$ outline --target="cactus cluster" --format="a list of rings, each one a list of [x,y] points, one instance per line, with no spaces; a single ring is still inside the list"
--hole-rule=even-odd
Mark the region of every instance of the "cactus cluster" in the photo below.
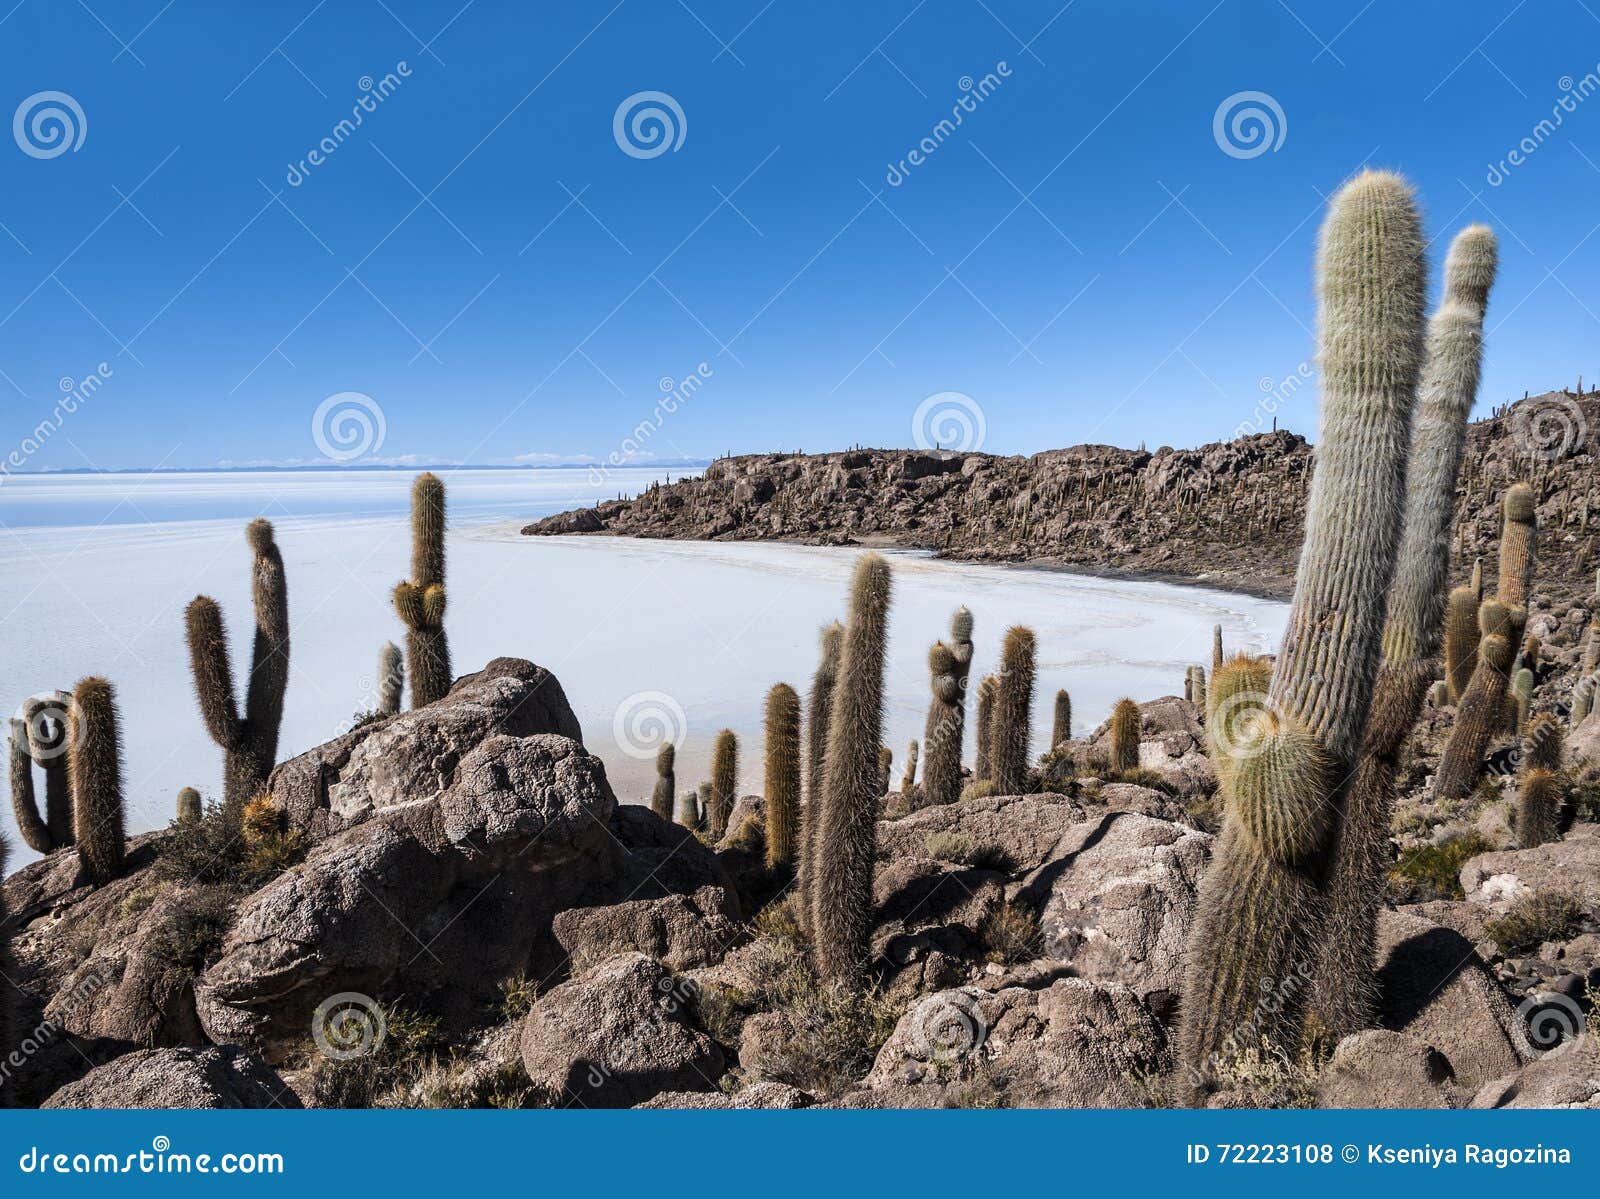
[[[275,762],[290,661],[290,637],[286,577],[271,523],[259,518],[247,525],[246,536],[252,552],[252,593],[255,623],[251,667],[247,682],[243,716],[239,712],[225,628],[219,606],[210,596],[197,596],[185,610],[185,630],[198,706],[209,734],[224,752],[224,809],[237,819],[245,803],[263,790]]]
[[[444,582],[445,558],[446,500],[444,483],[431,472],[424,472],[414,480],[411,499],[412,546],[410,579],[397,584],[393,592],[394,608],[407,629],[407,658],[410,662],[412,707],[422,707],[445,696],[452,682],[448,641],[443,625],[447,599]]]
[[[1243,1040],[1292,1050],[1300,1041],[1309,987],[1328,928],[1325,883],[1338,819],[1361,742],[1378,665],[1388,594],[1401,534],[1413,407],[1423,355],[1424,245],[1412,190],[1396,176],[1368,171],[1342,187],[1331,203],[1319,244],[1319,323],[1323,392],[1320,435],[1294,596],[1268,693],[1230,765],[1221,771],[1225,819],[1213,862],[1202,882],[1188,949],[1181,1007],[1180,1055],[1197,1092],[1207,1088],[1214,1066]],[[1221,679],[1213,681],[1213,712],[1220,703]]]

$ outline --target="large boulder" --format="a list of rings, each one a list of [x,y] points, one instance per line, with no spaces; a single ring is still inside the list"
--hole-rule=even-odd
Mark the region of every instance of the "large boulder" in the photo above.
[[[1511,1075],[1482,1085],[1470,1104],[1472,1108],[1584,1108],[1600,1110],[1600,1046],[1592,1036],[1565,1043],[1562,1048],[1545,1054]]]
[[[1535,892],[1562,892],[1591,905],[1600,905],[1600,825],[1578,823],[1560,840],[1527,849],[1492,852],[1469,859],[1460,870],[1460,881],[1468,901],[1502,913],[1515,901]]]
[[[259,1059],[235,1046],[141,1050],[127,1054],[92,1070],[82,1078],[59,1089],[39,1106],[50,1109],[232,1109],[301,1108],[301,1103],[283,1079]]]
[[[399,998],[452,1020],[467,1019],[494,1001],[500,982],[523,974],[542,977],[559,968],[565,955],[551,933],[554,914],[582,902],[598,882],[616,877],[623,852],[607,827],[617,805],[601,763],[573,740],[557,735],[494,736],[469,751],[451,772],[451,784],[430,802],[391,806],[313,848],[306,860],[245,900],[219,954],[197,984],[197,1007],[206,1031],[214,1041],[244,1044],[265,1051],[272,1060],[309,1040],[314,1012],[336,993],[353,992],[378,1000]]]
[[[1082,804],[1058,793],[976,798],[923,808],[898,819],[879,822],[878,851],[880,857],[930,857],[930,844],[960,844],[968,847],[967,861],[985,860],[1004,864],[1008,870],[1032,870],[1057,856],[1057,850],[1072,828],[1088,819]]]
[[[1471,1088],[1516,1070],[1526,1059],[1526,1035],[1502,989],[1469,940],[1457,932],[1411,914],[1387,910],[1380,913],[1378,925],[1379,1013],[1384,1026],[1433,1047],[1446,1058],[1456,1083]]]
[[[1184,956],[1199,878],[1209,859],[1211,836],[1196,829],[1134,813],[1108,813],[1070,828],[1053,859],[1025,877],[1015,896],[1039,912],[1044,956],[1069,962],[1080,976],[1097,981],[1122,984],[1162,1006],[1175,1001],[1180,990]]]
[[[611,1108],[637,1106],[664,1092],[715,1091],[724,1067],[723,1054],[713,1041],[689,1022],[692,992],[660,963],[641,953],[628,953],[609,959],[583,977],[562,984],[540,998],[526,1017],[521,1034],[522,1061],[530,1079],[545,1099],[559,1106]]]
[[[1450,1063],[1434,1048],[1406,1034],[1383,1029],[1362,1031],[1342,1039],[1318,1082],[1319,1105],[1334,1108],[1424,1109],[1450,1107],[1442,1086],[1451,1076]]]
[[[1012,1107],[1140,1107],[1147,1099],[1139,1081],[1170,1070],[1171,1058],[1164,1029],[1130,989],[1073,978],[1059,978],[1044,987],[1007,986],[991,992],[968,986],[926,996],[907,1012],[879,1052],[862,1092],[849,1097],[853,1106],[944,1107],[978,1101],[991,1094]]]
[[[1198,708],[1184,699],[1174,696],[1166,696],[1138,705],[1141,717],[1139,765],[1160,775],[1167,785],[1181,796],[1207,795],[1216,789],[1216,779],[1207,754],[1205,735]],[[1093,732],[1086,741],[1078,744],[1078,756],[1083,763],[1108,760],[1110,756],[1109,720]]]
[[[731,1094],[719,1092],[666,1092],[636,1106],[641,1109],[661,1110],[793,1110],[811,1107],[814,1102],[813,1096],[790,1085],[773,1082],[757,1082],[745,1086]]]
[[[460,765],[472,750],[493,736],[561,735],[583,745],[582,731],[557,678],[545,669],[521,659],[496,658],[481,671],[458,678],[445,697],[422,708],[365,724],[345,735],[278,765],[268,781],[272,798],[286,812],[291,825],[319,840],[347,828],[386,808],[438,798],[451,788]]]
[[[738,939],[738,900],[725,889],[706,885],[691,895],[672,895],[657,899],[628,900],[621,903],[569,909],[557,915],[553,923],[554,938],[568,955],[574,974],[615,955],[631,951],[657,958],[676,971],[717,964]]]

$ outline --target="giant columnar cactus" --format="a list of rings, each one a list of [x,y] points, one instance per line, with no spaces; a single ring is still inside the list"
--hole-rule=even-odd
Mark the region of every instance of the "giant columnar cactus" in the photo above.
[[[1519,735],[1526,726],[1531,708],[1534,679],[1533,671],[1525,666],[1515,671],[1512,677],[1511,685],[1513,732]]]
[[[1449,592],[1444,633],[1444,670],[1451,703],[1459,703],[1469,684],[1477,662],[1479,595],[1472,586],[1460,586]]]
[[[378,665],[378,682],[379,694],[376,712],[382,716],[391,716],[399,713],[404,682],[404,666],[401,651],[393,642],[386,642],[380,651]]]
[[[822,978],[856,984],[862,981],[867,967],[873,898],[873,864],[879,803],[877,756],[882,734],[884,669],[891,584],[888,562],[877,554],[866,554],[856,567],[830,722],[825,771],[822,826],[814,877],[811,924],[816,967]]]
[[[1328,882],[1329,912],[1324,949],[1312,1000],[1312,1012],[1335,1039],[1371,1026],[1376,1006],[1376,925],[1389,860],[1396,774],[1402,747],[1419,717],[1440,646],[1457,478],[1469,414],[1476,397],[1480,374],[1485,298],[1494,274],[1497,244],[1491,230],[1473,225],[1455,238],[1446,263],[1444,302],[1429,324],[1426,356],[1413,421],[1403,531],[1387,606],[1380,663],[1355,778],[1336,830],[1333,868]]]
[[[1026,790],[1033,690],[1036,670],[1036,639],[1032,630],[1021,625],[1008,628],[1003,639],[1002,662],[991,720],[990,745],[991,770],[996,794],[1017,795]]]
[[[44,820],[53,848],[59,849],[74,843],[73,802],[67,768],[67,735],[70,694],[60,690],[29,697],[22,706],[22,719],[26,735],[26,754],[42,771],[45,781]],[[30,776],[27,788],[31,796],[33,790]],[[17,774],[12,774],[13,785],[18,781]]]
[[[976,751],[974,775],[975,781],[988,781],[992,779],[992,760],[993,756],[992,733],[993,715],[999,688],[999,679],[993,674],[985,676],[979,683],[975,718],[976,722]]]
[[[961,788],[961,756],[964,734],[966,688],[973,650],[972,634],[973,620],[969,610],[962,606],[952,618],[950,643],[936,642],[929,652],[930,685],[932,694],[924,731],[925,759],[921,799],[924,805],[947,804],[958,800]]]
[[[728,822],[736,796],[737,782],[737,738],[731,730],[723,729],[717,734],[713,747],[710,805],[705,815],[709,834],[715,840],[720,840],[727,830]]]
[[[806,715],[806,769],[804,805],[801,812],[799,858],[796,881],[797,905],[800,920],[809,930],[813,869],[820,836],[826,748],[832,701],[844,631],[843,625],[835,620],[821,631],[819,663],[811,684]]]
[[[659,748],[656,760],[657,778],[653,788],[651,806],[654,813],[663,820],[672,820],[675,800],[675,746],[669,742]]]
[[[800,705],[798,694],[787,684],[779,683],[772,687],[767,696],[765,716],[765,780],[767,865],[774,868],[792,863],[794,859],[801,792]]]
[[[1193,680],[1194,698],[1192,702],[1204,713],[1206,706],[1207,680],[1205,667],[1197,664],[1193,668]]]
[[[81,680],[74,691],[69,712],[68,767],[75,807],[74,818],[79,856],[86,876],[96,885],[102,885],[119,876],[123,866],[125,845],[119,720],[112,686],[104,679],[92,677]]]
[[[1505,607],[1495,600],[1485,600],[1480,609],[1481,638],[1477,665],[1471,683],[1459,703],[1454,727],[1444,749],[1436,775],[1434,789],[1436,800],[1456,800],[1468,796],[1477,784],[1484,768],[1484,754],[1495,734],[1505,724],[1505,695],[1514,653],[1511,642],[1505,634],[1507,618]]]
[[[1114,705],[1109,721],[1109,767],[1114,772],[1121,772],[1133,769],[1139,765],[1142,716],[1138,705],[1130,698],[1122,698]]]
[[[1051,746],[1052,750],[1071,738],[1071,701],[1069,693],[1061,688],[1056,694],[1054,701]]]
[[[1212,652],[1212,674],[1224,664],[1223,633],[1221,623],[1213,625]]]
[[[199,706],[209,734],[224,751],[224,809],[237,817],[245,803],[263,790],[275,762],[289,668],[290,640],[286,578],[271,523],[259,518],[247,525],[246,536],[253,552],[252,587],[255,622],[251,669],[247,684],[243,718],[238,713],[225,628],[218,603],[208,596],[196,596],[184,613],[193,679]]]
[[[1496,597],[1513,615],[1513,646],[1520,645],[1522,629],[1516,622],[1516,611],[1522,609],[1524,621],[1534,566],[1536,527],[1535,499],[1531,485],[1517,482],[1506,492],[1502,505],[1503,520],[1500,547],[1498,584]]]
[[[1401,533],[1411,418],[1423,348],[1424,246],[1411,189],[1394,175],[1367,172],[1340,189],[1323,227],[1319,256],[1322,416],[1294,598],[1264,708],[1251,719],[1236,762],[1218,773],[1224,781],[1225,819],[1211,866],[1202,881],[1187,951],[1181,1008],[1180,1059],[1198,1092],[1206,1088],[1212,1068],[1236,1046],[1267,1044],[1293,1051],[1302,1033],[1308,979],[1315,973],[1327,902],[1322,886],[1331,862],[1334,830],[1363,735],[1377,669],[1388,593]]]
[[[47,825],[38,810],[32,779],[32,759],[29,752],[26,722],[20,719],[12,719],[10,723],[9,766],[12,807],[19,834],[26,845],[37,853],[48,854],[56,847]]]
[[[446,501],[444,483],[430,472],[423,472],[413,483],[411,512],[412,532],[411,578],[396,585],[393,595],[395,609],[408,630],[406,656],[410,662],[412,706],[421,707],[443,697],[449,690],[452,680],[448,642],[443,623],[447,600],[444,582],[445,555]]]

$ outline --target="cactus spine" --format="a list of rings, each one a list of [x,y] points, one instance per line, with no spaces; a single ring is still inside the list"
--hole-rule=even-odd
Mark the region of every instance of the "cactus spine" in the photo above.
[[[798,694],[788,684],[778,683],[768,693],[765,716],[765,780],[767,865],[774,868],[793,863],[801,794],[800,705]]]
[[[1002,665],[991,717],[990,758],[996,793],[1010,795],[1020,794],[1026,791],[1033,687],[1035,680],[1036,642],[1033,630],[1021,625],[1008,628],[1003,640]]]
[[[1456,487],[1468,417],[1476,397],[1481,366],[1484,307],[1498,252],[1492,230],[1473,225],[1454,238],[1445,268],[1445,297],[1428,328],[1426,355],[1413,418],[1402,533],[1383,627],[1382,652],[1355,778],[1335,833],[1333,866],[1327,886],[1329,899],[1327,931],[1312,1000],[1312,1012],[1335,1039],[1371,1026],[1376,1008],[1376,925],[1390,853],[1395,784],[1401,749],[1419,717],[1440,645]]]
[[[1139,766],[1140,738],[1142,717],[1138,706],[1131,698],[1122,698],[1114,705],[1109,722],[1110,771],[1119,773]]]
[[[657,778],[652,791],[651,807],[654,814],[664,820],[672,821],[675,804],[675,746],[669,742],[659,748],[656,760]]]
[[[713,840],[720,840],[726,832],[736,794],[737,782],[737,738],[731,730],[723,729],[717,734],[713,748],[710,804],[705,816],[708,832]]]
[[[177,819],[181,822],[190,822],[200,820],[203,814],[202,801],[199,793],[194,787],[184,787],[179,790],[176,801],[176,811]]]
[[[877,752],[881,741],[883,680],[891,581],[888,563],[878,554],[866,554],[856,566],[830,724],[825,771],[823,820],[814,883],[812,926],[816,967],[823,978],[853,984],[861,982],[866,970],[873,898],[873,862],[879,801]]]
[[[993,716],[999,683],[995,675],[985,675],[978,687],[976,718],[976,754],[974,776],[977,781],[992,780],[992,732]]]
[[[1437,800],[1461,799],[1470,794],[1480,778],[1484,765],[1484,753],[1494,735],[1505,723],[1505,693],[1513,656],[1512,643],[1505,634],[1507,611],[1497,600],[1487,600],[1480,606],[1480,628],[1482,632],[1477,665],[1471,683],[1459,703],[1454,727],[1444,749],[1435,779],[1434,793]]]
[[[29,752],[26,721],[13,718],[10,724],[10,781],[13,812],[20,836],[29,848],[40,854],[49,854],[56,846],[45,821],[40,815],[36,802],[32,776],[32,759]]]
[[[245,803],[263,790],[275,761],[289,668],[290,638],[286,577],[271,523],[259,517],[248,525],[245,533],[253,554],[252,587],[255,628],[243,718],[238,713],[226,633],[219,606],[210,596],[197,596],[185,610],[186,635],[198,704],[209,734],[224,751],[224,808],[238,818]]]
[[[836,621],[823,628],[820,638],[820,659],[811,686],[806,717],[807,763],[804,806],[801,814],[799,859],[796,884],[800,921],[809,928],[813,874],[820,835],[826,749],[832,702],[844,629],[842,624]]]
[[[1198,1091],[1232,1039],[1244,1035],[1291,1052],[1299,1045],[1306,998],[1302,981],[1315,969],[1327,902],[1322,886],[1330,862],[1334,829],[1365,727],[1378,661],[1389,588],[1401,531],[1411,419],[1422,355],[1424,288],[1423,240],[1411,190],[1396,176],[1367,172],[1343,187],[1331,203],[1319,250],[1320,329],[1323,394],[1321,425],[1293,603],[1264,709],[1249,721],[1244,753],[1224,771],[1225,817],[1215,856],[1202,882],[1188,948],[1181,1006],[1180,1057]],[[1270,1012],[1260,1001],[1265,990],[1273,994]]]
[[[1057,691],[1054,701],[1051,747],[1053,749],[1071,739],[1071,702],[1069,693],[1062,689]]]
[[[444,482],[430,472],[423,472],[413,483],[411,512],[412,534],[411,578],[396,585],[392,597],[397,613],[408,629],[406,656],[410,662],[412,707],[421,707],[445,696],[452,682],[448,642],[443,623],[447,599],[444,583],[445,555],[446,502]]]
[[[378,685],[379,689],[377,713],[382,716],[391,716],[399,713],[404,682],[404,666],[401,651],[393,642],[386,642],[380,651],[378,665]]]
[[[95,885],[102,885],[117,877],[123,868],[125,849],[120,730],[113,689],[105,679],[91,677],[81,680],[74,691],[69,712],[68,768],[74,800],[74,824],[78,834],[77,847],[84,872]]]
[[[962,606],[952,617],[950,643],[936,642],[929,652],[930,683],[932,695],[924,730],[925,762],[923,770],[922,801],[923,805],[946,804],[958,800],[961,787],[961,756],[964,733],[966,688],[973,650],[972,636],[973,620],[971,612]]]

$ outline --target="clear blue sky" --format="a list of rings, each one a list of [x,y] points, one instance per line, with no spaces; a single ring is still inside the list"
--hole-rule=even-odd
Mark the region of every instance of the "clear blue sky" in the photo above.
[[[54,157],[34,157],[0,129],[0,391],[7,453],[57,405],[60,385],[108,364],[110,376],[23,468],[320,461],[312,417],[328,395],[358,391],[382,408],[385,441],[370,460],[505,462],[604,457],[653,412],[662,378],[681,379],[705,362],[710,377],[650,441],[649,457],[912,442],[912,414],[931,393],[964,392],[983,410],[986,450],[1023,453],[1083,441],[1188,445],[1227,436],[1312,353],[1312,255],[1322,196],[1363,162],[1402,170],[1420,186],[1437,255],[1462,223],[1487,220],[1503,237],[1481,406],[1596,374],[1600,96],[1573,102],[1556,129],[1534,129],[1600,62],[1600,4],[1435,2],[1007,3],[1002,0],[553,2],[372,0],[216,5],[187,0],[0,0],[0,117],[38,92],[66,92],[84,113],[82,144]],[[619,104],[646,90],[668,93],[684,114],[682,144],[653,158],[625,154],[613,133]],[[1269,94],[1283,112],[1282,144],[1253,158],[1223,152],[1212,127],[1219,103],[1250,90]],[[293,186],[287,177],[387,73],[390,93]],[[1289,428],[1314,431],[1314,389],[1306,388],[1281,413]],[[926,137],[938,145],[894,187],[885,176]],[[1526,137],[1537,146],[1494,187],[1485,178]],[[956,129],[934,132],[962,97],[988,90]]]

